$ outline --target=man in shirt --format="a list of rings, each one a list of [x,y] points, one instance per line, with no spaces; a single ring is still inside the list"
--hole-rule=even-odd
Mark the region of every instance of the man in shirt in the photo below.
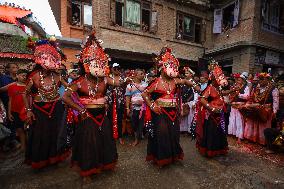
[[[6,67],[6,74],[0,76],[0,88],[5,86],[16,81],[16,76],[18,69],[18,65],[14,63],[8,63]],[[3,102],[4,105],[7,110],[8,108],[8,104],[9,98],[7,92],[4,92],[0,94],[0,97]]]
[[[4,87],[16,81],[16,77],[18,70],[19,69],[17,64],[13,63],[8,63],[5,69],[6,70],[6,74],[0,76],[0,88]],[[11,135],[10,137],[9,144],[4,147],[8,152],[9,148],[12,148],[20,146],[16,139],[16,128],[13,127],[10,121],[8,121],[7,126],[11,131]],[[3,103],[6,110],[8,110],[8,104],[9,100],[8,93],[6,92],[2,92],[1,94],[0,92],[0,97]]]
[[[201,91],[205,91],[203,90],[207,87],[208,83],[208,80],[209,76],[207,72],[208,71],[202,71],[201,74],[200,79],[200,83]]]
[[[144,103],[143,99],[141,95],[147,86],[147,85],[143,80],[145,76],[145,73],[143,69],[136,69],[135,72],[135,76],[132,83],[127,86],[125,95],[126,97],[126,104],[127,116],[130,116],[130,112],[132,112],[131,119],[131,124],[135,134],[135,140],[132,146],[134,146],[138,145],[142,137],[143,126],[144,124],[144,118],[143,103]]]

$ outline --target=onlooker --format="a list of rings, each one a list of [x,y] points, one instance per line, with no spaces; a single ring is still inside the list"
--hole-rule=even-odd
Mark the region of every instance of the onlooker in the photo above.
[[[0,88],[5,86],[16,81],[16,76],[18,69],[18,65],[14,63],[8,63],[6,67],[6,74],[0,76]],[[0,97],[6,109],[8,109],[8,102],[9,100],[7,92],[4,92],[0,94]]]
[[[143,81],[145,74],[144,70],[140,69],[136,69],[135,72],[134,82],[130,84],[127,85],[125,96],[126,94],[126,106],[127,116],[130,117],[130,113],[132,113],[131,118],[131,124],[133,129],[135,133],[135,140],[133,144],[131,145],[135,146],[139,144],[139,142],[142,138],[142,134],[144,122],[143,109],[143,102],[144,102],[142,97],[141,94],[145,89],[147,86],[147,84],[143,82]]]
[[[26,135],[24,129],[25,123],[27,116],[27,112],[25,108],[25,104],[24,102],[23,95],[25,92],[26,88],[26,84],[27,70],[23,70],[19,69],[16,76],[17,80],[18,81],[14,83],[9,85],[8,90],[9,101],[8,106],[8,117],[11,122],[11,123],[16,130],[18,136],[21,144],[20,147],[21,147],[21,151],[24,152],[26,148]]]
[[[68,72],[68,77],[67,82],[70,83],[75,80],[79,77],[79,73],[78,75],[79,70],[77,69],[72,69],[68,70],[67,74]]]
[[[16,81],[16,76],[18,69],[18,65],[14,63],[9,63],[8,65],[7,63],[6,69],[5,67],[6,72],[5,74],[0,76],[0,88],[4,87]],[[13,148],[19,146],[19,144],[16,139],[16,130],[11,124],[9,120],[8,119],[7,126],[11,131],[11,135],[9,143],[9,145],[4,147],[5,148]],[[5,92],[0,93],[0,97],[3,103],[6,110],[8,110],[8,104],[9,98],[6,90]]]
[[[9,84],[1,88],[0,87],[0,92],[8,92],[8,109],[7,115],[10,122],[10,126],[15,130],[16,130],[17,136],[19,137],[21,144],[15,144],[17,148],[21,147],[21,151],[25,151],[26,141],[26,139],[24,129],[25,121],[27,117],[27,113],[25,107],[25,103],[23,97],[24,92],[25,94],[26,88],[26,79],[28,71],[27,70],[23,70],[19,69],[16,75],[17,81]]]

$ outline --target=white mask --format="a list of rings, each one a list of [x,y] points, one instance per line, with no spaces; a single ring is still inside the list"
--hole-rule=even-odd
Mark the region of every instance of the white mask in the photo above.
[[[59,69],[61,65],[61,62],[60,61],[56,61],[54,57],[52,55],[48,54],[42,54],[41,57],[40,62],[41,60],[41,66],[45,69]]]
[[[89,68],[91,75],[98,77],[102,77],[106,76],[105,71],[105,69],[97,64],[95,61],[92,61],[90,64]]]
[[[178,76],[178,72],[175,68],[168,66],[164,68],[164,70],[167,76],[172,77],[170,78],[174,78]]]

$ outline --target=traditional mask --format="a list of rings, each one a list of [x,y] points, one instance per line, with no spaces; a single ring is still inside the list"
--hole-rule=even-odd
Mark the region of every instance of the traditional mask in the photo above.
[[[88,40],[86,44],[81,53],[80,59],[83,64],[84,64],[85,72],[90,74],[96,77],[104,77],[108,75],[109,73],[109,68],[108,64],[109,58],[107,54],[106,54],[101,46],[102,42],[96,39],[94,32],[92,35],[88,37]]]
[[[107,75],[107,72],[104,65],[102,65],[95,62],[97,61],[93,61],[89,64],[89,68],[91,75],[98,77],[103,77]]]
[[[35,63],[40,65],[45,69],[51,70],[58,69],[61,67],[61,60],[66,61],[66,57],[59,47],[55,37],[50,37],[52,38],[42,40],[34,41],[30,38],[28,38],[27,45],[34,53],[34,61]]]
[[[52,70],[55,69],[59,69],[61,65],[61,56],[54,47],[49,44],[44,44],[36,47],[35,46],[34,59],[36,64],[40,64],[44,69]]]
[[[169,63],[168,64],[164,64],[163,69],[163,70],[166,74],[168,76],[172,78],[174,78],[178,76],[178,70],[177,66],[173,65],[175,64]]]
[[[179,67],[179,63],[178,61],[171,52],[171,49],[170,49],[166,47],[165,48],[161,50],[163,51],[160,56],[159,58],[158,56],[158,66],[163,70],[166,75],[172,78],[173,78],[177,77],[179,73],[178,69]]]
[[[208,78],[212,79],[214,77],[215,78],[218,85],[222,87],[226,86],[227,84],[228,86],[228,82],[224,74],[223,73],[221,68],[215,60],[214,60],[210,63],[209,68],[210,72],[211,70],[210,75],[210,77]]]

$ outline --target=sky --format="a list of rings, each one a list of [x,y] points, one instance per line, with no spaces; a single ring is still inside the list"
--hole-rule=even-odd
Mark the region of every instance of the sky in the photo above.
[[[0,0],[1,5],[2,4],[6,2],[10,3],[14,3],[22,7],[24,6],[27,9],[31,9],[31,10],[33,13],[33,17],[36,17],[38,22],[40,22],[42,26],[49,35],[61,36],[61,33],[57,24],[54,16],[50,6],[48,2],[48,0]]]

